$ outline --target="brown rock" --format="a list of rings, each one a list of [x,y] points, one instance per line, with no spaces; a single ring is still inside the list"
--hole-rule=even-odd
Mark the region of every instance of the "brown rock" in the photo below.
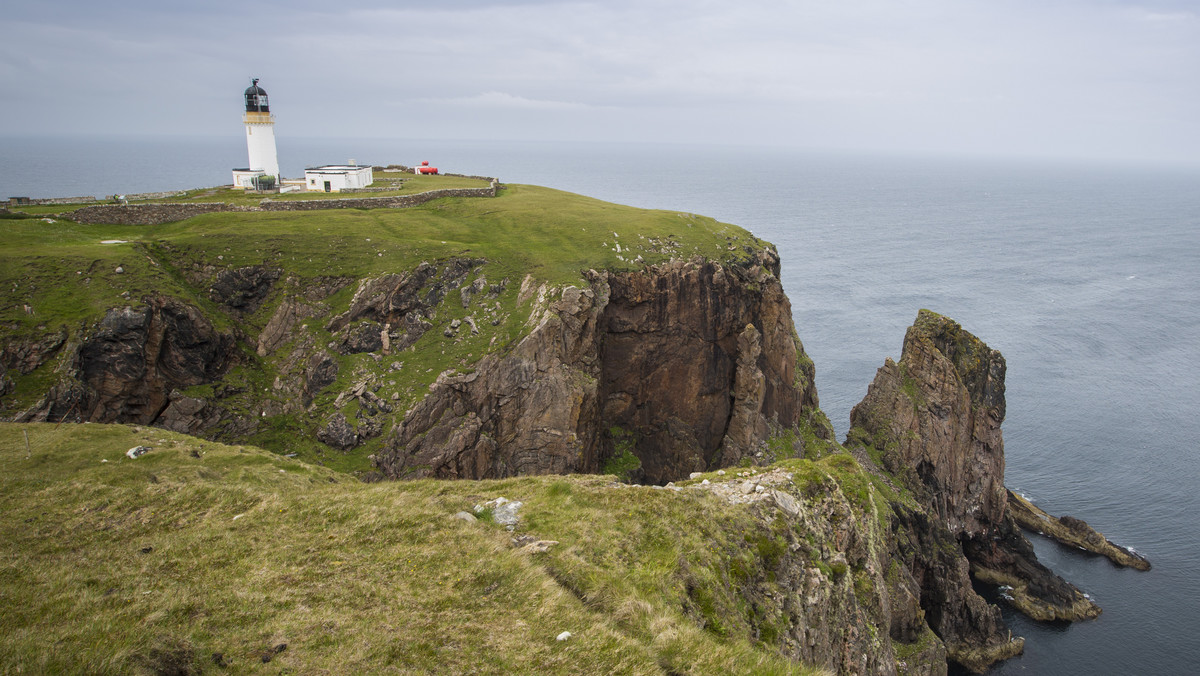
[[[169,395],[174,390],[214,381],[224,374],[231,362],[235,340],[232,334],[219,333],[197,308],[172,299],[151,297],[144,308],[127,307],[110,310],[93,334],[83,340],[74,358],[75,381],[79,386],[67,384],[52,389],[51,396],[58,401],[44,412],[48,418],[35,413],[31,419],[64,419],[70,412],[61,410],[64,403],[72,398],[68,393],[75,392],[76,419],[103,422],[153,423],[170,403]]]
[[[337,412],[328,420],[326,425],[317,435],[321,442],[341,450],[348,450],[358,445],[360,437],[341,412]]]
[[[240,268],[228,269],[218,272],[211,284],[209,292],[212,299],[239,314],[248,314],[256,311],[270,292],[273,285],[280,275],[280,270],[259,266],[250,266]]]
[[[1106,556],[1117,565],[1131,567],[1140,570],[1150,570],[1151,564],[1145,557],[1130,549],[1113,543],[1082,520],[1066,515],[1056,518],[1048,514],[1029,501],[1009,490],[1008,495],[1009,512],[1017,524],[1023,528],[1046,536],[1068,545]]]
[[[56,355],[66,343],[68,336],[67,330],[63,328],[56,333],[46,335],[36,340],[19,340],[7,342],[0,350],[0,366],[17,371],[22,374],[28,374]]]
[[[906,335],[900,363],[886,360],[863,400],[851,412],[851,425],[892,448],[885,457],[886,468],[893,473],[911,467],[940,519],[956,534],[984,535],[1002,519],[1005,507],[1003,440],[1000,427],[1005,415],[1004,380],[1006,366],[1003,357],[951,320],[923,309]]]
[[[766,249],[755,263],[739,267],[700,260],[676,261],[639,271],[616,274],[589,272],[588,288],[540,289],[527,277],[519,296],[532,304],[528,333],[511,351],[484,356],[469,375],[442,374],[427,397],[408,413],[376,459],[381,470],[390,477],[490,478],[523,474],[598,472],[615,452],[614,439],[631,440],[647,482],[662,483],[735,462],[761,446],[772,428],[789,428],[808,423],[818,406],[812,369],[795,334],[789,303],[777,278],[778,258]],[[362,289],[362,307],[385,307],[388,293]],[[818,425],[817,434],[830,435],[826,428]]]
[[[292,333],[295,327],[305,319],[315,316],[316,312],[314,308],[303,303],[295,297],[287,297],[279,304],[271,318],[261,332],[257,341],[257,352],[259,356],[266,356],[293,337]]]
[[[210,406],[204,399],[193,397],[187,397],[177,390],[171,392],[169,396],[170,403],[155,422],[158,426],[175,431],[194,435],[202,432],[219,422],[221,418],[221,412]]]
[[[953,321],[923,309],[907,332],[900,362],[886,361],[863,399],[851,412],[852,429],[845,444],[874,446],[886,470],[915,494],[933,519],[914,509],[894,505],[909,537],[897,552],[919,580],[923,607],[934,631],[944,640],[952,659],[975,671],[1013,651],[997,611],[972,592],[966,566],[980,580],[1010,586],[1014,606],[1037,619],[1071,620],[1095,617],[1100,610],[1075,588],[1037,562],[1034,552],[1006,512],[1007,492],[1003,485],[1004,461],[1001,427],[1005,412],[1004,389],[1005,362],[1002,356]],[[855,456],[870,466],[869,454],[858,452]]]

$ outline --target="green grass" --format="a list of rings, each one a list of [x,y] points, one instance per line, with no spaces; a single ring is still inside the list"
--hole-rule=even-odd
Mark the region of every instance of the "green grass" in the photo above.
[[[681,673],[813,673],[756,644],[747,632],[748,617],[728,579],[731,561],[748,550],[776,557],[778,545],[748,514],[708,495],[614,486],[604,477],[531,477],[489,482],[359,483],[335,472],[249,447],[227,446],[151,428],[96,425],[4,425],[0,425],[0,662],[1,673],[135,673],[178,668],[180,673],[238,673],[263,667],[262,655],[272,653],[271,669],[295,673]],[[524,502],[517,534],[559,541],[545,554],[525,554],[510,545],[511,535],[495,523],[452,520],[451,515],[499,495]],[[123,452],[136,444],[154,447],[133,461]],[[214,665],[215,652],[231,663],[224,670]],[[564,630],[574,634],[567,642],[554,640]]]

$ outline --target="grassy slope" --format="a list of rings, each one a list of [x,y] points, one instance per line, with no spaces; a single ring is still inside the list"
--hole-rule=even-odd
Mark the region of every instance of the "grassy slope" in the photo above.
[[[34,338],[65,328],[75,334],[110,308],[138,304],[151,293],[171,295],[198,306],[221,328],[238,327],[252,345],[243,349],[243,362],[227,380],[268,399],[283,350],[264,361],[253,354],[252,343],[287,290],[281,283],[260,310],[247,318],[228,315],[210,299],[204,284],[190,284],[187,276],[207,267],[222,269],[253,265],[276,267],[300,282],[330,275],[358,280],[456,256],[487,259],[482,272],[490,284],[509,281],[494,311],[502,322],[480,321],[481,334],[443,337],[443,326],[480,310],[447,298],[431,329],[412,350],[377,362],[367,355],[338,356],[341,376],[316,402],[321,407],[358,379],[372,375],[385,384],[379,396],[397,395],[396,406],[402,412],[414,403],[441,371],[452,368],[466,369],[488,351],[502,350],[520,337],[529,307],[517,308],[518,289],[526,274],[551,285],[584,284],[581,272],[588,269],[629,270],[666,259],[699,255],[720,261],[740,258],[763,244],[741,228],[687,213],[638,209],[535,186],[511,185],[496,198],[442,199],[410,209],[211,214],[160,226],[78,225],[65,220],[50,224],[37,220],[0,220],[0,324],[7,340]],[[328,452],[312,438],[320,421],[268,416],[252,441],[280,452],[297,452],[343,470],[364,469],[378,439],[346,455]],[[10,415],[36,402],[53,378],[56,361],[26,376],[12,373],[17,390],[5,398],[0,414]],[[346,309],[356,287],[353,283],[328,300],[333,315]],[[326,345],[332,339],[320,318],[307,327],[315,345]],[[248,401],[243,414],[259,416]],[[203,386],[188,394],[208,396]],[[127,243],[100,244],[109,239]]]
[[[489,482],[418,482],[362,484],[334,472],[253,448],[227,446],[150,428],[94,425],[7,425],[0,429],[0,673],[121,673],[183,665],[218,674],[212,653],[223,653],[235,673],[263,667],[262,655],[285,643],[269,667],[302,673],[515,673],[809,673],[749,639],[744,604],[729,584],[730,566],[762,565],[747,546],[759,528],[745,510],[728,506],[705,492],[612,487],[603,477],[531,477]],[[510,535],[492,522],[464,523],[449,516],[500,495],[524,502],[518,533],[560,541],[545,554],[524,554],[510,546]],[[134,445],[154,446],[148,454],[131,461],[123,453]],[[554,640],[564,630],[574,634],[567,642]]]

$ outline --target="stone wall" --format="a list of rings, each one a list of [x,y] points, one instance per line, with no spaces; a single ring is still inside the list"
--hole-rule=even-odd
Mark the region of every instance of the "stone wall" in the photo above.
[[[498,183],[498,179],[494,177],[461,174],[457,173],[443,173],[442,176],[465,178],[468,179],[483,180],[488,181],[494,184]]]
[[[235,205],[222,202],[203,203],[108,205],[98,205],[88,206],[60,216],[84,224],[153,225],[182,220],[206,213],[237,211],[246,212],[275,211],[304,211],[358,208],[402,208],[416,206],[442,197],[495,197],[500,186],[496,179],[492,179],[491,186],[484,188],[468,188],[435,190],[416,194],[398,196],[300,200],[279,200],[265,199],[256,207]]]
[[[172,191],[150,192],[145,193],[127,194],[121,196],[128,201],[159,199],[165,199],[174,197],[185,194],[187,190],[176,190]]]
[[[344,188],[339,191],[339,194],[356,193],[378,193],[394,191],[398,189],[394,184],[390,186],[357,188]]]
[[[87,206],[60,216],[82,224],[154,225],[187,219],[200,214],[231,211],[258,211],[253,207],[243,207],[221,202],[213,203],[169,204],[105,205]]]
[[[92,196],[84,197],[43,198],[30,198],[17,202],[15,198],[3,201],[5,206],[19,206],[58,205],[83,204],[97,201],[97,197]]]
[[[267,199],[261,203],[261,209],[268,211],[302,211],[328,209],[367,208],[401,208],[414,206],[444,197],[496,197],[498,183],[493,181],[492,185],[486,188],[443,189],[408,195],[397,196],[278,201]]]

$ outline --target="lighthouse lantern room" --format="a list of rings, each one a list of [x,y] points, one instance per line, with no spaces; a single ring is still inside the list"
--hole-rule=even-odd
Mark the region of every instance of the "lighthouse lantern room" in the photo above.
[[[280,179],[274,131],[275,117],[270,113],[267,92],[258,85],[258,78],[254,78],[250,87],[244,91],[245,109],[243,120],[246,132],[249,167],[233,170],[233,182],[235,187],[244,188],[255,187],[256,179],[261,182],[258,177],[272,176],[271,184],[278,185]]]

